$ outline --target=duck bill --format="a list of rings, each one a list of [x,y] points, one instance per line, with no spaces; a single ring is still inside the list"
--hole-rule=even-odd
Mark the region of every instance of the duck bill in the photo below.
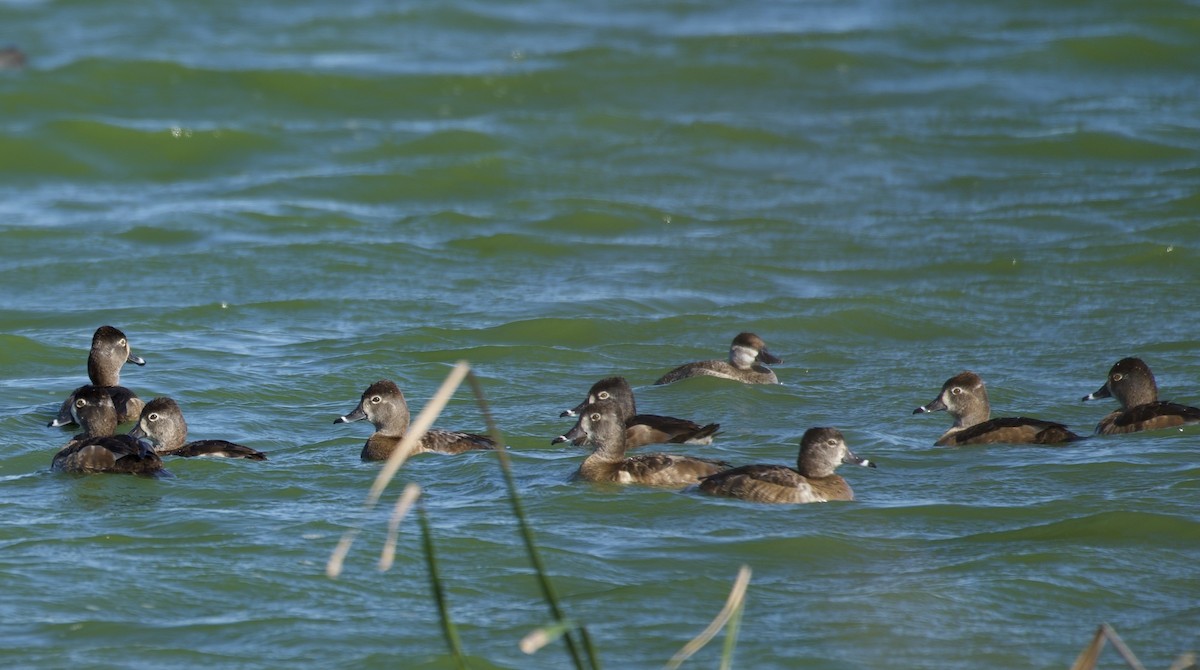
[[[913,414],[930,413],[937,411],[943,411],[947,409],[947,407],[940,396],[929,403],[913,410]]]
[[[765,349],[762,349],[755,359],[758,361],[765,364],[780,364],[784,362],[782,359],[775,356],[770,353]]]
[[[352,412],[348,414],[335,419],[333,423],[337,424],[340,423],[350,423],[365,419],[366,415],[360,403]]]
[[[560,418],[571,417],[577,417],[588,403],[587,399],[573,408],[564,411],[559,414]]]
[[[127,357],[126,362],[133,363],[139,366],[144,366],[146,363],[144,359],[131,353]]]
[[[565,442],[569,442],[574,446],[581,446],[587,439],[587,434],[582,428],[580,422],[577,422],[570,431],[553,439],[550,444],[559,444]]]
[[[1085,401],[1109,398],[1113,397],[1106,383],[1105,385],[1101,387],[1096,391],[1082,398],[1081,400],[1087,402]]]
[[[142,428],[139,421],[128,433],[128,435],[136,439],[148,439],[148,435]]]
[[[877,466],[874,462],[856,455],[851,452],[847,451],[847,455],[842,458],[842,463],[852,465],[856,465],[864,467],[876,468]]]
[[[47,424],[48,427],[61,427],[70,425],[75,423],[75,420],[70,411],[68,403],[64,403],[56,417]]]

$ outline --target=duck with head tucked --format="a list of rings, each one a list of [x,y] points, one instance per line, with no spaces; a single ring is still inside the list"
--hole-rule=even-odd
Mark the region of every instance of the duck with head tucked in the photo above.
[[[635,448],[649,444],[668,443],[703,445],[711,444],[721,425],[713,423],[702,426],[692,421],[673,417],[637,413],[633,390],[625,378],[618,376],[603,379],[593,384],[585,400],[575,407],[560,413],[561,417],[576,416],[589,404],[610,399],[615,403],[626,426],[626,448]],[[552,444],[568,441],[564,434],[552,439]]]
[[[741,466],[706,477],[700,482],[699,490],[705,493],[764,503],[804,503],[854,500],[853,490],[842,477],[835,474],[836,468],[843,463],[875,468],[875,463],[857,456],[850,451],[841,432],[837,428],[815,427],[806,431],[801,440],[796,468],[779,465],[760,464]]]
[[[147,439],[160,456],[241,458],[249,460],[266,461],[267,457],[263,453],[249,447],[223,440],[203,440],[187,442],[188,429],[181,410],[176,402],[168,397],[160,397],[152,400],[144,406],[137,424],[130,432],[131,437]]]
[[[913,410],[913,414],[926,413],[945,410],[954,418],[954,425],[935,442],[935,446],[955,446],[1002,443],[1013,444],[1061,444],[1083,439],[1060,423],[1022,417],[990,419],[990,406],[985,386],[979,375],[969,371],[964,371],[946,381],[938,397],[929,403]]]
[[[1081,399],[1085,401],[1114,397],[1121,407],[1103,418],[1095,428],[1098,434],[1119,434],[1181,426],[1200,423],[1200,409],[1171,402],[1158,400],[1158,392],[1155,377],[1146,363],[1139,358],[1127,357],[1113,365],[1104,384],[1096,391]]]
[[[162,461],[154,451],[132,435],[116,435],[117,413],[107,388],[88,385],[76,390],[71,407],[72,419],[83,428],[84,433],[75,437],[53,457],[51,468],[56,471],[72,473],[121,473],[147,475],[170,475],[163,468]]]
[[[403,439],[410,425],[410,414],[404,395],[396,384],[389,380],[380,380],[371,385],[364,391],[358,404],[353,411],[334,420],[334,423],[348,423],[368,419],[377,431],[369,437],[360,455],[363,461],[387,460]],[[470,433],[432,429],[424,434],[415,446],[413,453],[432,452],[448,454],[458,454],[466,451],[495,449],[497,445],[488,436]]]
[[[627,429],[617,404],[609,400],[590,404],[583,409],[575,427],[564,436],[574,444],[591,446],[593,450],[578,469],[575,478],[585,481],[643,485],[678,488],[696,484],[702,478],[730,468],[730,464],[723,461],[662,453],[625,456]]]
[[[97,329],[94,333],[88,358],[87,367],[90,385],[105,388],[111,397],[120,423],[137,419],[144,404],[130,389],[120,386],[119,377],[121,369],[127,361],[140,366],[145,366],[145,360],[133,354],[125,334],[117,328],[106,325]],[[84,386],[74,391],[62,404],[55,418],[49,422],[48,426],[53,427],[65,426],[73,423],[71,408],[77,394]]]
[[[692,377],[703,376],[710,376],[738,381],[750,384],[779,384],[776,374],[765,364],[778,364],[784,362],[768,351],[762,339],[754,333],[744,332],[736,336],[731,344],[728,361],[722,360],[709,360],[690,363],[677,367],[656,380],[655,385],[661,385]]]

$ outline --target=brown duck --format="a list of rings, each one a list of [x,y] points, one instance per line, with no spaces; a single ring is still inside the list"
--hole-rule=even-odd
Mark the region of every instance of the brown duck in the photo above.
[[[738,467],[704,478],[698,487],[705,493],[764,503],[807,503],[840,500],[849,501],[854,499],[852,489],[842,477],[835,474],[836,467],[844,463],[876,468],[874,463],[853,454],[847,446],[841,432],[837,428],[818,427],[810,429],[802,436],[796,469],[781,465],[756,464]]]
[[[652,444],[667,443],[705,445],[711,444],[721,425],[713,422],[702,426],[686,419],[650,414],[638,414],[636,407],[633,390],[625,378],[617,376],[603,379],[592,385],[585,400],[575,407],[560,413],[561,417],[576,416],[589,404],[599,401],[611,400],[615,402],[626,427],[626,449]],[[552,445],[569,440],[564,434],[552,439]]]
[[[410,414],[404,395],[396,384],[388,380],[380,380],[371,385],[364,391],[358,404],[352,412],[337,419],[333,423],[348,423],[368,418],[377,431],[368,439],[361,453],[362,460],[386,460],[401,442],[410,425]],[[418,442],[413,453],[432,452],[455,454],[473,450],[495,449],[496,445],[490,438],[477,434],[433,429],[428,431]]]
[[[1118,434],[1157,429],[1200,423],[1200,409],[1171,402],[1158,400],[1157,384],[1153,374],[1147,364],[1139,358],[1130,357],[1118,361],[1110,370],[1104,385],[1095,392],[1081,399],[1085,401],[1113,397],[1119,402],[1120,407],[1103,418],[1096,427],[1096,432],[1102,434]]]
[[[969,371],[964,371],[945,382],[937,398],[925,405],[912,410],[914,414],[946,410],[954,419],[954,424],[934,444],[938,446],[956,446],[999,443],[1018,444],[1061,444],[1084,439],[1059,423],[1023,417],[990,419],[990,406],[985,386],[979,375]]]
[[[723,461],[662,453],[625,456],[625,422],[621,419],[619,407],[610,400],[593,403],[584,408],[574,429],[568,435],[574,434],[573,443],[590,445],[594,450],[579,467],[575,478],[587,481],[670,487],[684,487],[698,483],[702,478],[730,468],[730,464]]]

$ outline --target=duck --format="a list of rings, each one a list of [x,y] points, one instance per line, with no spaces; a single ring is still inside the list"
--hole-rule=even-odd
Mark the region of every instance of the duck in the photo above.
[[[107,388],[91,385],[87,385],[77,390],[71,409],[73,420],[83,428],[84,433],[75,437],[56,453],[52,460],[51,470],[69,473],[122,473],[154,476],[169,475],[158,455],[144,443],[133,436],[114,434],[118,423],[116,409]]]
[[[1082,398],[1084,402],[1105,398],[1115,398],[1121,407],[1107,415],[1098,423],[1095,432],[1099,434],[1120,434],[1182,426],[1200,423],[1200,408],[1159,400],[1156,380],[1148,365],[1140,358],[1126,357],[1113,365],[1104,384],[1096,391]]]
[[[266,455],[252,448],[224,440],[203,440],[186,442],[188,430],[182,411],[176,401],[169,397],[157,397],[146,404],[135,426],[128,435],[149,441],[159,456],[239,458],[258,461],[267,461]]]
[[[689,420],[666,416],[638,413],[632,388],[623,376],[604,378],[592,385],[585,400],[575,407],[561,413],[560,417],[577,416],[588,404],[603,400],[611,400],[616,403],[626,427],[626,449],[635,448],[651,444],[668,443],[702,445],[709,445],[721,427],[717,422],[701,425]],[[551,441],[551,445],[567,441],[566,435],[559,435]]]
[[[568,434],[574,444],[591,446],[594,450],[582,463],[573,478],[585,481],[681,488],[699,483],[702,478],[733,467],[725,461],[662,453],[642,454],[626,457],[626,428],[619,405],[609,400],[592,403],[583,409],[575,427]]]
[[[927,404],[913,410],[913,414],[929,413],[946,409],[954,419],[954,425],[935,442],[935,446],[956,446],[999,443],[1052,445],[1073,442],[1084,438],[1071,431],[1064,424],[1025,417],[1017,417],[990,419],[990,406],[985,385],[980,376],[972,371],[964,371],[947,380],[937,398]]]
[[[830,427],[815,427],[807,430],[801,438],[796,468],[781,465],[763,464],[745,465],[711,475],[702,479],[698,488],[703,493],[761,503],[792,504],[854,500],[853,490],[843,478],[835,473],[836,468],[843,463],[875,468],[876,464],[851,452],[840,430]]]
[[[128,340],[122,331],[110,325],[105,325],[98,328],[94,333],[89,353],[87,367],[90,386],[105,387],[112,398],[119,423],[137,420],[145,403],[133,391],[119,384],[120,372],[126,361],[142,367],[146,364],[145,360],[132,353]],[[73,424],[71,409],[78,392],[85,387],[78,387],[62,403],[56,416],[48,423],[48,427],[59,427]]]
[[[749,384],[779,384],[777,376],[766,364],[779,364],[783,361],[770,353],[762,339],[754,333],[744,332],[736,336],[731,344],[728,361],[720,360],[709,360],[690,363],[677,367],[655,381],[655,385],[669,384],[683,379],[700,376],[710,376],[738,381]]]
[[[360,456],[363,461],[387,460],[401,442],[410,424],[410,413],[403,393],[395,383],[387,379],[374,382],[364,391],[358,404],[353,411],[334,420],[334,423],[348,423],[368,419],[374,426],[376,430],[363,447]],[[496,443],[487,436],[464,432],[431,429],[425,433],[418,442],[413,453],[432,452],[447,454],[457,454],[468,451],[496,449]]]

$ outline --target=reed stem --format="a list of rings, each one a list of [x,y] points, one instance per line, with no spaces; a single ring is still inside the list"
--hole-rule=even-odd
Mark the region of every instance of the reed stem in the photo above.
[[[418,503],[418,517],[422,533],[423,544],[431,586],[437,606],[444,637],[460,670],[468,670],[458,634],[450,615],[441,578],[440,578],[432,534],[424,504]]]
[[[558,623],[566,620],[535,543],[532,530],[525,515],[516,484],[512,474],[509,456],[504,448],[503,438],[493,418],[478,378],[468,369],[467,376],[485,419],[489,435],[498,445],[497,453],[504,479],[508,490],[509,500],[518,523],[530,562],[534,568],[543,597],[547,604],[554,622]],[[585,626],[580,625],[575,628],[579,633],[590,667],[594,670],[599,670],[600,666],[592,642]],[[576,641],[569,630],[562,635],[576,669],[581,670],[585,669]]]

